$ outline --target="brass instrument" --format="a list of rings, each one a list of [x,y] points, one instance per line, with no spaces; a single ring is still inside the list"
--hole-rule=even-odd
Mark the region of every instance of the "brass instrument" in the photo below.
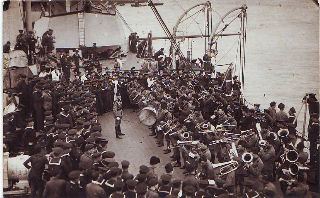
[[[282,182],[282,181],[287,183],[288,186],[290,186],[297,183],[298,182],[294,179],[287,180],[282,178],[280,178],[279,181]]]
[[[209,125],[207,123],[203,123],[201,126],[202,129],[205,130],[209,128]]]
[[[193,116],[194,115],[190,114],[188,116],[184,121],[184,122],[189,123],[193,120]]]
[[[173,106],[174,107],[172,102],[169,102],[168,105],[168,111],[172,112],[171,111],[173,110]]]
[[[190,137],[190,133],[188,132],[184,132],[182,135],[184,139],[188,139]]]
[[[219,176],[221,177],[221,176],[231,173],[231,172],[236,170],[239,166],[238,162],[233,160],[230,161],[221,163],[213,164],[212,163],[212,168],[217,168],[221,167],[220,170]]]
[[[264,140],[263,139],[261,133],[261,128],[260,123],[256,123],[256,128],[258,133],[259,139],[259,145],[261,146],[265,146],[266,145],[266,141]]]
[[[291,163],[289,166],[289,173],[292,175],[296,175],[298,174],[300,170],[309,170],[309,169],[308,167],[298,166],[298,164],[296,163]]]
[[[238,170],[239,165],[237,161],[231,161],[233,162],[228,165],[224,166],[220,169],[220,173],[219,175],[220,177],[228,174],[236,170],[237,168]]]
[[[222,143],[225,143],[233,140],[230,138],[223,138],[225,139],[221,139],[213,141],[210,143],[208,144],[210,145],[214,145]]]
[[[163,134],[166,135],[179,126],[178,125],[177,123],[175,126],[174,126],[165,133]]]
[[[286,152],[285,156],[287,161],[291,163],[295,163],[298,159],[298,153],[294,150],[290,150]]]
[[[280,129],[278,132],[278,136],[282,138],[284,138],[288,137],[289,133],[289,130],[287,129]]]
[[[196,145],[200,143],[199,141],[182,141],[178,140],[177,143],[178,145],[183,144],[187,144]]]
[[[229,151],[229,155],[230,155],[232,159],[234,157],[232,156],[238,157],[238,154],[237,149],[234,141],[233,143],[232,141],[231,145],[232,149]]]
[[[277,134],[274,132],[269,132],[269,136],[273,136],[274,139],[272,140],[276,141],[278,138]]]
[[[250,164],[253,160],[253,155],[251,153],[247,152],[246,152],[242,154],[242,158],[241,158],[244,163]]]

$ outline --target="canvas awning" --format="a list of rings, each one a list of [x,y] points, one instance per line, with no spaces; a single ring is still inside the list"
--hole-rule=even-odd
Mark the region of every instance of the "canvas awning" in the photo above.
[[[116,15],[111,15],[96,13],[83,13],[84,27],[85,47],[92,47],[95,42],[98,47],[107,46],[122,46],[122,49],[124,49],[126,44],[126,39],[123,28],[120,18]],[[53,29],[53,35],[55,38],[55,48],[79,48],[80,40],[79,31],[83,31],[79,26],[79,19],[78,13],[71,13],[63,15],[48,17],[43,17],[35,22],[35,32],[36,36],[42,37],[43,33],[49,29]]]

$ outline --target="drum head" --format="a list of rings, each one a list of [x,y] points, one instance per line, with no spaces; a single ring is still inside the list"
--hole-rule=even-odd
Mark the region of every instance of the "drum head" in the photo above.
[[[140,112],[139,116],[138,116],[141,123],[145,124],[143,125],[151,126],[156,122],[157,118],[157,112],[154,108],[150,107],[147,107],[143,108]]]

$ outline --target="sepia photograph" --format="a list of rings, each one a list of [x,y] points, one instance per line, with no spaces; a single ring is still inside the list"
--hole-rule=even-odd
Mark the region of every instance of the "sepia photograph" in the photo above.
[[[0,197],[9,198],[316,198],[320,197],[319,172],[320,119],[319,114],[320,77],[319,56],[319,0],[1,0],[2,76],[2,102],[0,154],[2,163],[0,178],[2,186]]]

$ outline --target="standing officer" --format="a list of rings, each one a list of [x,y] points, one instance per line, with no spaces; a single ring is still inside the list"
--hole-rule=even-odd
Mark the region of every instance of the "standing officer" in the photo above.
[[[55,43],[53,35],[53,31],[54,30],[50,29],[44,33],[42,37],[42,43],[41,43],[44,49],[44,53],[46,54],[52,52],[52,51],[54,48],[54,43]]]
[[[33,56],[35,53],[35,48],[37,41],[37,40],[34,35],[34,32],[33,31],[29,31],[26,37],[26,43],[28,47],[28,58],[29,64],[32,64],[32,60]]]
[[[19,33],[16,38],[16,42],[15,49],[18,50],[23,50],[27,55],[28,53],[28,52],[26,40],[26,36],[23,31],[24,30],[19,30]]]
[[[76,69],[75,67],[75,72],[79,72],[79,63],[81,58],[79,54],[79,51],[77,50],[76,49],[75,54],[73,54],[72,58],[74,62]]]
[[[42,178],[42,175],[44,171],[46,163],[47,165],[48,163],[47,159],[45,156],[41,151],[41,147],[38,145],[34,147],[34,150],[35,154],[33,155],[23,163],[26,168],[31,170],[30,171],[28,175],[28,180],[31,190],[31,197],[40,197],[42,193],[44,185]],[[31,166],[28,164],[31,163]]]

